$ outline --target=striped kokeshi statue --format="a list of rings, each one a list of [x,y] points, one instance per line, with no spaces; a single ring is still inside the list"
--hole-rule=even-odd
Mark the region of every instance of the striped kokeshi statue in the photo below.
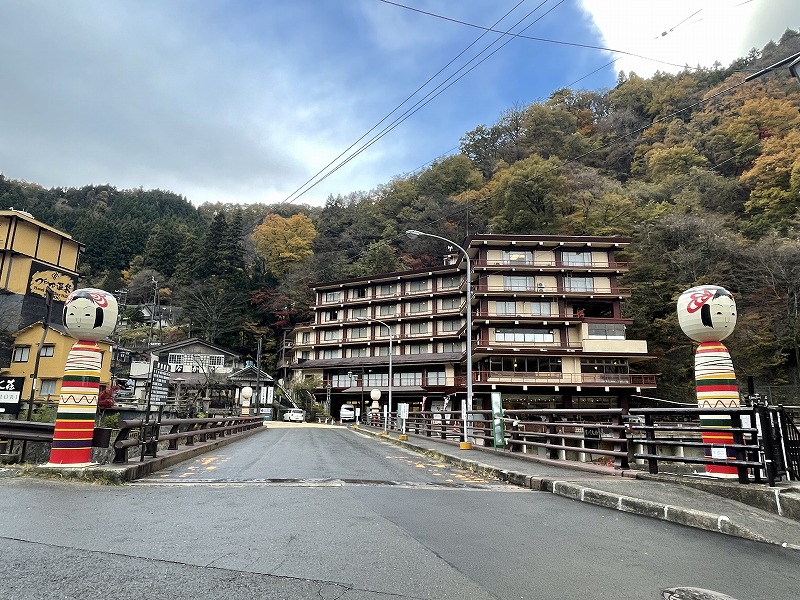
[[[68,355],[65,366],[49,464],[58,465],[84,466],[90,464],[92,444],[98,398],[103,354],[95,342],[111,334],[116,324],[118,307],[115,297],[106,291],[90,288],[74,290],[65,300],[63,314],[63,323],[69,335],[76,339]]]
[[[686,290],[678,299],[677,307],[679,324],[686,335],[693,340],[699,342],[695,355],[695,376],[698,408],[728,408],[740,406],[738,387],[731,357],[722,341],[732,333],[737,320],[736,305],[732,294],[723,287],[711,285],[702,285]],[[732,434],[722,431],[711,431],[702,433],[703,442],[721,447],[733,443]],[[701,427],[730,428],[730,416],[709,414],[700,416]],[[737,473],[736,467],[721,465],[706,465],[706,473],[734,477]],[[736,459],[729,447],[724,454],[729,459]],[[710,459],[713,455],[711,448],[706,448],[706,457]]]

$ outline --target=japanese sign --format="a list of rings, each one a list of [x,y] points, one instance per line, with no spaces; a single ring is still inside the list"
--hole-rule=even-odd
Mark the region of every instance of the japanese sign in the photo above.
[[[67,274],[60,271],[48,268],[45,264],[32,263],[29,285],[29,294],[45,297],[45,291],[49,286],[56,301],[64,302],[71,292],[75,291],[75,282],[73,278]]]
[[[169,363],[153,363],[152,381],[150,395],[151,404],[157,405],[166,402],[169,390],[170,370]]]
[[[0,414],[11,414],[15,415],[18,413],[24,381],[24,377],[10,377],[6,378],[0,378]]]

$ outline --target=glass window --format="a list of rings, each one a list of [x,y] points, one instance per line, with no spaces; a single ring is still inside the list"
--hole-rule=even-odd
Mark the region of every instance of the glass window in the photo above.
[[[529,251],[523,251],[514,250],[510,251],[503,251],[503,264],[533,264],[532,253]]]
[[[625,339],[625,326],[622,324],[614,324],[588,323],[588,337],[595,339]]]
[[[331,376],[331,386],[341,388],[348,387],[355,384],[354,382],[355,374],[351,377],[350,375],[346,374],[335,374]]]
[[[590,251],[564,251],[562,254],[562,261],[565,266],[592,266],[592,255]]]
[[[304,360],[309,360],[311,357],[311,352],[307,350],[305,351],[301,351],[299,357],[299,359]]]
[[[446,378],[444,369],[439,371],[429,371],[427,375],[427,385],[446,385]]]
[[[520,372],[535,373],[560,373],[562,370],[562,362],[561,358],[555,357],[490,357],[489,362],[490,371]]]
[[[327,319],[327,321],[337,321],[338,319],[338,314],[339,314],[337,310],[331,310],[326,313]]]
[[[565,290],[575,292],[591,292],[594,288],[594,281],[592,277],[567,277],[565,281]]]
[[[427,291],[429,288],[429,280],[425,279],[426,280],[418,280],[412,281],[408,283],[408,288],[409,292],[418,292]]]
[[[409,303],[409,314],[416,314],[424,312],[428,312],[428,300],[422,301],[416,301]]]
[[[534,290],[534,276],[509,275],[504,275],[504,289],[509,290]]]
[[[369,356],[369,349],[366,347],[359,347],[350,349],[350,357],[365,357]]]
[[[454,352],[458,353],[462,352],[462,346],[461,342],[445,342],[441,344],[442,348],[442,352]]]
[[[365,378],[366,382],[365,387],[387,387],[389,379],[388,377],[388,373],[366,373]]]
[[[340,353],[339,349],[325,349],[323,352],[323,359],[331,359],[338,358],[340,357]]]
[[[391,296],[395,295],[396,291],[396,284],[382,284],[379,288],[379,296]]]
[[[497,328],[495,334],[495,341],[500,342],[537,343],[549,343],[554,341],[554,330],[527,328]]]
[[[415,322],[410,324],[410,334],[425,334],[429,333],[429,324],[426,320],[422,322]]]
[[[449,319],[440,322],[439,326],[441,332],[456,332],[460,330],[462,323],[461,319]]]
[[[397,312],[397,305],[391,304],[393,305],[381,305],[379,308],[379,316],[396,316]]]
[[[355,308],[351,309],[351,319],[368,318],[368,307],[361,307],[359,308]]]
[[[496,304],[496,314],[501,315],[517,315],[517,303],[513,301],[497,301]]]
[[[441,308],[444,310],[449,310],[460,309],[462,302],[461,298],[457,297],[451,298],[445,298],[441,300]]]
[[[333,341],[341,339],[341,330],[337,329],[330,329],[323,332],[323,339],[326,341]]]
[[[54,345],[45,345],[41,347],[40,354],[41,357],[53,357],[54,355]]]
[[[620,374],[624,374],[628,373],[628,363],[623,359],[611,359],[589,358],[581,359],[581,373],[597,373]]]
[[[325,293],[325,303],[341,302],[341,291],[330,291]]]
[[[363,299],[367,297],[367,288],[358,288],[351,291],[351,298],[356,299]]]
[[[311,333],[309,332],[303,332],[301,335],[301,343],[305,344],[309,344],[311,340]]]
[[[551,316],[551,302],[529,302],[530,314],[536,316]]]
[[[355,327],[350,329],[349,335],[349,339],[363,339],[369,337],[369,327],[365,326],[360,327]]]
[[[375,355],[378,356],[388,356],[389,354],[389,347],[388,345],[386,346],[379,346],[375,348]]]
[[[402,373],[394,373],[394,384],[402,386],[418,386],[422,385],[423,376],[422,372],[406,372]]]
[[[40,387],[39,394],[40,397],[46,396],[50,396],[55,395],[56,391],[56,387],[57,379],[42,379],[40,383]]]
[[[406,348],[406,354],[424,354],[429,352],[428,343],[416,343],[414,344],[408,344]]]
[[[460,287],[462,278],[459,276],[454,275],[450,276],[446,276],[441,278],[440,289],[452,289]]]

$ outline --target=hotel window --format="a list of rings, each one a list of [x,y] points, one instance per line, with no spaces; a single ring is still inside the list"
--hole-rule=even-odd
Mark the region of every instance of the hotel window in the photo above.
[[[351,328],[349,334],[349,339],[366,339],[369,335],[369,327],[364,326],[362,327]]]
[[[53,357],[54,355],[54,345],[45,345],[41,347],[40,352],[40,356],[43,357]]]
[[[513,301],[496,301],[496,315],[517,315],[517,303]]]
[[[418,386],[422,385],[423,376],[422,372],[406,372],[404,373],[398,373],[394,374],[394,384],[401,386]]]
[[[530,302],[530,314],[536,316],[551,316],[551,302]]]
[[[299,359],[302,360],[309,360],[311,357],[311,352],[306,350],[307,351],[301,351],[299,355]]]
[[[441,300],[441,306],[442,310],[453,310],[461,308],[462,300],[460,297],[454,297],[452,298],[445,298]]]
[[[42,379],[40,383],[39,397],[53,396],[56,392],[56,387],[57,379]]]
[[[341,339],[341,330],[337,329],[333,330],[325,330],[323,334],[323,340],[328,341],[336,341]]]
[[[446,385],[446,374],[444,370],[438,371],[428,371],[427,378],[427,385]]]
[[[388,377],[388,373],[366,373],[365,378],[366,382],[365,387],[371,388],[378,387],[387,387],[389,379]]]
[[[417,293],[429,290],[429,280],[416,280],[408,283],[408,287],[409,293]]]
[[[442,277],[440,281],[441,281],[440,289],[454,289],[460,287],[462,278],[459,276],[450,276]]]
[[[550,343],[554,341],[554,330],[529,328],[497,328],[495,332],[495,339],[497,342],[536,343]]]
[[[382,284],[379,288],[379,296],[394,296],[396,292],[396,284]]]
[[[504,278],[504,289],[509,290],[534,290],[534,276],[506,275]]]
[[[503,257],[503,264],[533,264],[532,253],[529,251],[518,251],[514,250],[512,251],[503,251],[502,255]]]
[[[462,323],[461,319],[448,319],[440,322],[439,327],[441,332],[456,332],[460,330]]]
[[[351,290],[350,295],[352,299],[363,299],[367,298],[367,288],[358,288]]]
[[[406,348],[406,354],[425,354],[429,352],[429,345],[426,343],[415,343],[411,344],[408,344]]]
[[[409,303],[409,314],[416,314],[428,312],[428,300],[422,301],[417,301]]]
[[[627,361],[620,359],[604,359],[586,358],[581,360],[581,373],[588,374],[594,373],[615,374],[625,374],[629,373]]]
[[[389,354],[389,347],[388,345],[386,346],[379,346],[375,348],[375,355],[378,356],[388,356]]]
[[[353,379],[354,378],[347,374],[335,374],[331,376],[331,386],[335,388],[342,388],[349,387],[355,385]]]
[[[546,357],[539,358],[535,357],[491,357],[489,360],[489,367],[491,371],[519,372],[534,373],[562,373],[562,363],[561,358],[554,357],[550,358]]]
[[[568,276],[565,281],[565,290],[575,292],[590,292],[594,290],[594,281],[592,277],[570,277]]]
[[[415,322],[410,324],[409,332],[413,335],[424,334],[429,334],[429,323],[426,321],[422,322]]]
[[[14,348],[13,355],[13,362],[26,362],[29,360],[30,352],[30,346],[18,346]]]
[[[330,291],[325,293],[325,302],[328,303],[341,302],[341,291]]]
[[[351,319],[368,318],[368,307],[361,307],[359,308],[355,308],[351,309]]]
[[[462,346],[461,342],[445,342],[441,344],[442,352],[453,352],[458,353],[462,352]]]
[[[339,349],[325,349],[323,352],[323,359],[331,359],[340,358],[340,353]]]
[[[352,348],[350,351],[350,357],[356,358],[359,357],[365,357],[369,356],[369,348],[365,347],[360,347],[356,348]]]
[[[564,251],[562,254],[562,263],[566,266],[592,266],[592,254],[588,251]]]
[[[339,314],[337,310],[331,310],[326,312],[326,320],[329,321],[337,321],[339,317],[338,318],[338,314]]]
[[[588,326],[588,338],[599,339],[625,339],[625,326],[622,324],[611,324],[589,323]]]
[[[393,305],[381,305],[379,308],[379,316],[396,316],[397,312],[397,305],[391,304]]]
[[[301,343],[304,344],[309,344],[311,341],[311,333],[309,332],[303,332],[301,335]]]

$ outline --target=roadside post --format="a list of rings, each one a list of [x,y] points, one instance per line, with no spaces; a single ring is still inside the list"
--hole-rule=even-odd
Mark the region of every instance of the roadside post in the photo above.
[[[499,447],[504,448],[506,444],[505,440],[504,421],[502,410],[502,402],[501,393],[497,392],[493,392],[491,395],[492,419],[492,426],[494,447],[497,448]]]
[[[409,412],[409,403],[401,403],[397,405],[398,413],[398,418],[401,422],[401,433],[400,438],[403,442],[408,439],[406,432],[406,423],[408,418]]]

